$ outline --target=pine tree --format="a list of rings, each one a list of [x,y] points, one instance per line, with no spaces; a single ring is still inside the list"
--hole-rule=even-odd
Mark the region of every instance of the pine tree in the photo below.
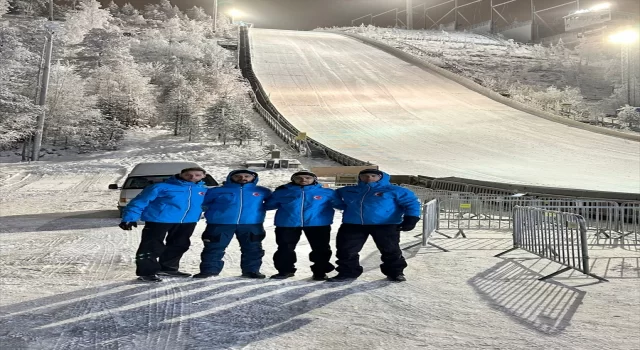
[[[78,44],[83,40],[85,35],[92,29],[97,28],[104,28],[112,17],[108,10],[104,9],[101,9],[101,4],[96,0],[83,0],[79,5],[79,10],[68,13],[63,32],[63,41],[67,44],[71,45]]]
[[[107,8],[110,13],[113,17],[118,17],[120,14],[120,8],[113,0],[108,4]]]
[[[9,12],[10,7],[9,2],[8,0],[0,0],[0,17]]]

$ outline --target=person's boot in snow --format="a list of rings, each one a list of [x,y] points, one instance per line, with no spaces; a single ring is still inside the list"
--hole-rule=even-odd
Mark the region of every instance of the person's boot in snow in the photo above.
[[[242,272],[242,277],[256,279],[264,279],[266,276],[263,274],[259,272],[244,272],[243,274]]]
[[[295,275],[295,274],[291,272],[287,273],[279,273],[271,276],[270,278],[273,279],[285,279],[296,276]]]
[[[139,276],[138,279],[139,281],[150,282],[160,282],[163,280],[156,275],[149,275],[147,276]]]
[[[330,278],[329,278],[325,281],[330,282],[344,282],[353,281],[357,279],[356,277],[351,277],[343,275],[338,274],[337,276]]]
[[[398,282],[402,282],[406,281],[406,277],[402,274],[395,276],[388,276],[387,279],[391,281]]]
[[[315,274],[312,276],[312,280],[317,281],[324,281],[328,279],[328,278],[327,274]]]

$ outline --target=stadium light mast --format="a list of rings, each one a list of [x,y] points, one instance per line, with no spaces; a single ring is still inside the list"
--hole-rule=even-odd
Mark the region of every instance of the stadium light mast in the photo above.
[[[213,32],[215,33],[217,30],[217,22],[218,4],[218,0],[213,0],[213,16],[212,14],[213,22]]]
[[[630,46],[639,40],[640,35],[637,30],[628,29],[611,35],[608,38],[611,43],[620,44],[621,46],[621,83],[624,84],[625,76],[626,74],[626,80],[627,104],[632,106],[631,89],[631,67]],[[626,59],[626,66],[625,63],[625,57]],[[635,99],[635,93],[634,95],[634,101]]]
[[[406,25],[408,30],[412,30],[413,28],[413,9],[412,0],[406,0],[406,7],[407,21]]]
[[[56,27],[53,21],[53,0],[49,0],[49,21],[44,25],[47,31],[45,52],[39,99],[39,104],[42,108],[41,112],[38,116],[36,122],[36,127],[34,135],[34,139],[31,157],[31,161],[38,161],[42,142],[46,113],[46,104],[50,72],[53,43],[53,36],[55,28]]]

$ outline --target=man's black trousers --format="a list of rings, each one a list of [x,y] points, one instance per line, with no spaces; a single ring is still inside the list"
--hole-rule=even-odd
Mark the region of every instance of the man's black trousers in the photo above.
[[[383,274],[392,277],[400,275],[407,266],[399,244],[400,236],[398,229],[398,225],[370,225],[342,224],[338,231],[336,240],[337,250],[336,254],[338,267],[336,269],[341,276],[357,278],[363,273],[363,268],[360,264],[359,259],[359,254],[369,236],[371,236],[381,254],[382,263],[380,267]]]
[[[275,227],[276,242],[278,247],[276,252],[273,257],[274,261],[274,265],[278,272],[283,274],[288,273],[293,273],[296,271],[295,264],[297,260],[295,249],[303,230],[311,248],[311,252],[309,256],[310,261],[314,263],[311,268],[314,275],[323,275],[336,269],[330,262],[332,253],[330,245],[330,236],[331,226],[326,226],[288,227]]]
[[[179,267],[179,262],[184,253],[190,248],[190,238],[195,228],[197,223],[166,223],[146,222],[142,232],[142,236],[140,245],[136,254],[136,275],[141,276],[153,275],[160,271],[177,271]]]

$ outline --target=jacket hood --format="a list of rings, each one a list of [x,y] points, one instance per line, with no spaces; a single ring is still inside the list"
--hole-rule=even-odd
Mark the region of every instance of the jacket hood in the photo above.
[[[257,185],[259,181],[259,178],[258,173],[252,171],[246,170],[234,170],[229,173],[223,186],[231,187],[240,186],[242,185],[237,183],[236,183],[230,178],[234,175],[240,173],[246,173],[250,174],[254,176],[254,180],[251,182],[244,185]]]
[[[374,187],[385,186],[390,184],[390,175],[385,172],[379,171],[383,174],[380,180],[376,182],[370,183],[363,182],[358,176],[358,186],[367,186]]]

